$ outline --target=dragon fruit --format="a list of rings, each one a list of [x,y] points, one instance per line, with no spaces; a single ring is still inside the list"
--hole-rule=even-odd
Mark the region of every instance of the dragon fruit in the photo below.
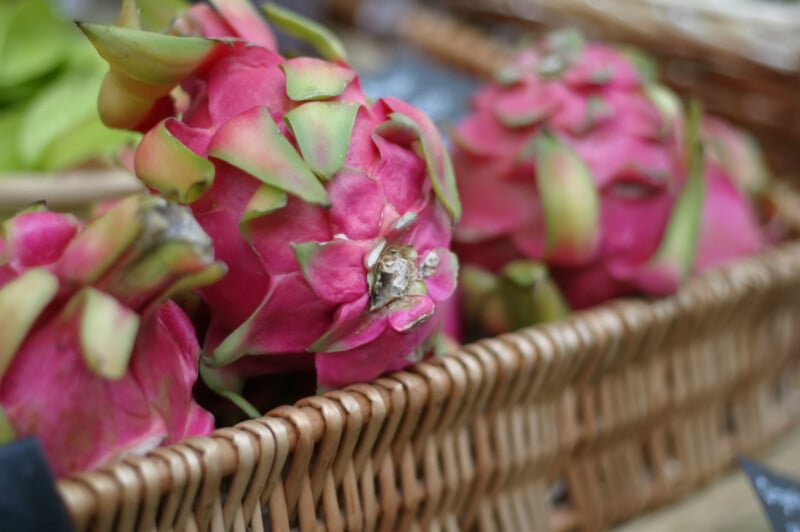
[[[341,46],[326,30],[272,5],[266,9],[272,21],[316,44],[326,59],[303,57],[287,59],[275,52],[267,27],[237,2],[218,1],[202,9],[204,24],[178,23],[171,32],[194,31],[190,36],[147,33],[128,20],[127,27],[88,25],[80,26],[112,68],[100,99],[122,103],[104,116],[109,124],[147,131],[135,155],[136,174],[151,188],[189,204],[199,223],[213,239],[218,257],[231,268],[223,281],[199,290],[210,310],[210,323],[204,341],[204,361],[215,368],[233,363],[242,374],[255,374],[316,368],[319,385],[327,388],[370,379],[418,359],[441,322],[436,308],[454,292],[458,262],[449,249],[453,224],[461,211],[452,166],[437,130],[428,117],[402,101],[386,97],[371,104],[362,92],[356,73],[345,63]],[[178,83],[188,98],[184,112],[177,116],[171,94]],[[212,25],[215,38],[232,29],[227,39],[209,39]],[[233,24],[232,13],[246,14]]]
[[[72,216],[34,209],[4,222],[4,237],[0,239],[0,442],[29,435],[38,436],[55,473],[60,476],[97,467],[123,455],[146,452],[155,446],[213,431],[213,417],[194,402],[191,393],[197,377],[200,348],[189,319],[177,305],[167,299],[171,294],[216,280],[224,273],[224,266],[214,262],[210,239],[199,228],[187,208],[147,194],[123,200],[84,226]]]
[[[691,267],[703,186],[700,179],[688,179],[683,115],[680,103],[672,93],[648,79],[625,53],[597,44],[586,44],[576,33],[554,33],[499,72],[497,81],[484,87],[473,99],[474,111],[455,128],[453,158],[465,214],[455,232],[456,249],[463,263],[496,273],[511,261],[527,260],[546,264],[571,307],[588,307],[615,296],[642,293],[661,295],[674,291]]]

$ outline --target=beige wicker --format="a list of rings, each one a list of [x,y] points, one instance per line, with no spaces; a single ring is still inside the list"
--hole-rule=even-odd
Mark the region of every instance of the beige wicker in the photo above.
[[[800,176],[800,150],[785,147],[800,144],[800,99],[797,95],[800,84],[800,5],[758,0],[440,0],[448,6],[485,14],[492,13],[540,26],[580,25],[599,37],[638,45],[656,54],[662,62],[665,81],[682,93],[699,97],[710,111],[740,123],[759,137],[775,170],[791,177]]]
[[[467,345],[461,352],[378,380],[277,409],[264,418],[126,460],[116,466],[62,480],[58,485],[78,530],[500,530],[599,529],[670,500],[715,477],[738,452],[751,452],[785,431],[800,415],[800,244],[789,245],[693,280],[676,296],[652,302],[623,301],[576,315],[565,321]],[[566,503],[554,508],[547,493],[557,479],[566,484]]]
[[[57,210],[73,210],[83,208],[95,201],[101,201],[121,197],[144,189],[140,181],[130,172],[120,169],[96,169],[92,170],[74,170],[55,173],[31,173],[0,174],[0,220],[2,212],[12,214],[16,210],[36,202],[45,201],[50,208]]]

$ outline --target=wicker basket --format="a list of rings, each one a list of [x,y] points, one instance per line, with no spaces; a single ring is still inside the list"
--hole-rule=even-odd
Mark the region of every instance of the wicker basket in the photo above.
[[[800,145],[800,99],[796,96],[800,83],[800,5],[759,0],[483,0],[439,0],[442,4],[467,12],[497,15],[540,27],[569,24],[582,26],[590,33],[606,39],[639,45],[658,56],[663,66],[664,81],[683,94],[701,98],[709,111],[739,123],[759,137],[772,168],[783,176],[800,177],[800,151],[784,149],[788,145]]]
[[[415,366],[412,370],[280,408],[263,417],[139,457],[131,457],[113,466],[58,482],[77,530],[509,530],[597,530],[673,499],[713,478],[740,452],[752,452],[788,429],[800,415],[800,244],[791,244],[694,279],[673,297],[651,302],[623,301],[578,314],[565,321],[471,344],[455,355]],[[554,484],[564,491],[556,505],[550,495]]]
[[[10,217],[14,212],[35,202],[44,201],[51,209],[59,211],[80,211],[89,207],[92,203],[117,198],[143,190],[142,184],[136,177],[126,170],[109,168],[74,170],[55,173],[18,173],[12,174],[0,173],[0,220]]]
[[[758,256],[693,279],[675,296],[655,301],[623,300],[574,315],[562,322],[531,328],[465,346],[457,354],[414,366],[410,370],[278,408],[262,418],[156,450],[143,457],[131,456],[112,466],[60,480],[57,485],[77,530],[315,531],[320,530],[471,530],[492,531],[599,530],[680,496],[710,480],[730,464],[735,453],[755,451],[800,421],[800,244],[792,242]],[[508,50],[446,18],[437,18],[422,10],[410,10],[397,28],[428,50],[477,73],[488,73]],[[798,219],[795,196],[787,191],[780,205]]]

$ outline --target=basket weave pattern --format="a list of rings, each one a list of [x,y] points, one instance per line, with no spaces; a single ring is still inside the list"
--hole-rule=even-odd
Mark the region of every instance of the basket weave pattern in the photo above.
[[[130,457],[115,466],[60,481],[59,487],[78,530],[499,530],[598,529],[671,499],[709,479],[731,462],[734,453],[754,450],[787,429],[798,417],[796,392],[800,384],[800,244],[789,245],[693,280],[677,296],[652,302],[624,301],[578,314],[564,321],[466,345],[458,354],[415,366],[412,370],[280,408],[262,418],[138,457]],[[558,478],[567,483],[567,505],[552,509],[547,491]]]

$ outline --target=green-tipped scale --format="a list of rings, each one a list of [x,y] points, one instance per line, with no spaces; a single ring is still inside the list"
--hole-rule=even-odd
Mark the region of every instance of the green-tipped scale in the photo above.
[[[689,108],[686,144],[688,178],[678,197],[671,213],[659,247],[650,260],[644,270],[655,275],[666,275],[681,280],[686,278],[691,271],[696,252],[704,194],[704,157],[699,130],[702,110],[697,102],[692,102]]]
[[[566,259],[570,261],[584,260],[594,254],[599,244],[600,230],[600,204],[597,189],[586,165],[575,152],[549,132],[544,131],[535,139],[536,167],[536,182],[543,213],[546,237],[544,254],[545,258],[556,263]]]

